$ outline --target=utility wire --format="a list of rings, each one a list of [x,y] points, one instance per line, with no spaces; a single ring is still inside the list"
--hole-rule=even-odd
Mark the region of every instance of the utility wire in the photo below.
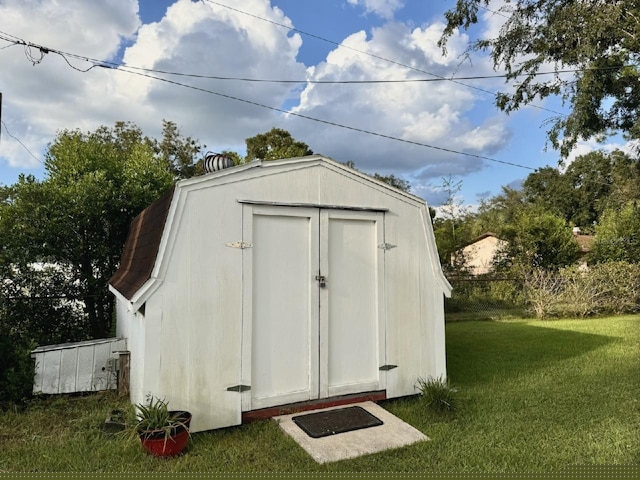
[[[278,112],[320,123],[354,131],[378,137],[442,151],[503,164],[530,170],[535,170],[534,168],[512,162],[505,161],[489,157],[456,150],[444,147],[413,141],[352,126],[342,124],[309,116],[275,107],[270,106],[249,100],[182,83],[172,80],[135,71],[129,70],[126,67],[117,69],[120,71],[157,80],[195,90],[256,106]]]
[[[207,2],[251,17],[316,39],[375,58],[386,62],[429,75],[461,85],[484,93],[489,94],[495,98],[497,93],[478,87],[436,74],[393,60],[362,50],[304,31],[282,24],[236,8],[211,0],[201,0]],[[565,116],[565,114],[533,104],[528,106],[558,115]]]
[[[83,70],[76,68],[68,61],[67,56],[88,61],[92,61],[89,59],[50,48],[28,43],[21,39],[14,37],[16,43],[38,48],[43,56],[47,53],[53,53],[62,56],[68,65],[77,70],[84,73],[92,68],[97,67],[109,68],[187,88],[207,93],[267,109],[309,120],[378,137],[456,154],[503,164],[530,170],[534,170],[533,168],[512,162],[500,160],[490,157],[455,150],[444,147],[413,141],[347,125],[337,123],[270,106],[249,100],[182,83],[172,80],[129,69],[125,66],[121,66],[117,68],[107,65],[95,63],[89,69]],[[40,160],[27,149],[32,156],[41,163]],[[35,61],[34,65],[40,62],[41,58]]]
[[[12,135],[4,121],[0,121],[1,123],[4,127],[7,134],[21,145],[35,160],[44,166],[44,163],[35,155],[29,150],[20,139],[13,135]]]
[[[184,77],[205,79],[262,83],[297,84],[305,83],[312,84],[366,84],[421,83],[439,82],[461,80],[478,80],[506,78],[507,74],[484,75],[457,77],[446,77],[380,80],[376,79],[356,80],[320,80],[302,79],[298,80],[284,79],[271,79],[225,76],[197,74],[153,69],[95,59],[57,50],[53,50],[20,40],[11,40],[5,39],[0,35],[0,39],[13,42],[4,49],[18,44],[41,49],[45,53],[51,52],[61,55],[70,67],[83,73],[96,67],[109,68],[117,68],[124,67],[145,72]],[[532,76],[554,75],[562,73],[574,73],[588,71],[616,70],[622,68],[636,65],[620,65],[614,66],[601,67],[582,69],[571,69],[537,72]],[[72,58],[94,64],[86,69],[81,69],[71,64],[66,57]],[[529,74],[520,74],[516,76],[529,76]],[[37,58],[37,62],[42,60]],[[6,33],[0,31],[0,34]]]

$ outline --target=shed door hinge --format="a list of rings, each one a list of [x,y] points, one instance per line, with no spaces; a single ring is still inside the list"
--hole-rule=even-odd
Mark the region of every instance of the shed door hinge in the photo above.
[[[251,243],[240,241],[235,241],[237,242],[231,242],[225,244],[229,247],[242,249],[251,248],[253,245]]]
[[[383,243],[377,246],[379,248],[386,251],[397,247],[397,245],[395,245],[388,243]]]
[[[397,365],[391,365],[387,364],[389,365],[384,365],[380,367],[379,368],[380,371],[388,371],[397,368]]]
[[[227,391],[238,392],[243,392],[248,391],[252,388],[250,386],[241,384],[235,386],[229,387],[226,389]]]

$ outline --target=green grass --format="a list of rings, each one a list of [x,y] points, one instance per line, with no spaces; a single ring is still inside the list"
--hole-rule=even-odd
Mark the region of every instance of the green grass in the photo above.
[[[10,411],[0,414],[0,472],[292,472],[296,471],[313,472],[551,472],[577,465],[637,465],[640,461],[640,315],[582,320],[483,322],[459,322],[446,325],[449,382],[457,389],[457,408],[453,413],[441,414],[431,411],[419,397],[385,401],[382,406],[425,433],[432,440],[399,449],[326,465],[317,465],[293,440],[286,436],[272,420],[193,435],[186,455],[172,459],[157,459],[145,454],[139,444],[106,434],[100,428],[111,408],[133,408],[112,394],[36,399],[25,412]]]

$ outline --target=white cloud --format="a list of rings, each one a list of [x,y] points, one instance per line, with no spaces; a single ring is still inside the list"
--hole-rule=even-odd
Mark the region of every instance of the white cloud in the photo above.
[[[168,79],[222,94],[217,96],[113,69],[94,68],[84,74],[72,69],[61,56],[49,52],[35,67],[28,61],[21,45],[0,50],[0,84],[3,90],[3,119],[10,131],[38,155],[60,130],[77,128],[88,130],[120,120],[134,121],[149,135],[158,136],[163,118],[178,123],[186,134],[200,139],[209,146],[242,144],[244,138],[269,129],[277,120],[278,115],[272,111],[232,100],[221,95],[231,96],[279,108],[292,94],[292,87],[287,84],[231,82],[164,76]],[[177,0],[159,22],[140,26],[137,0],[66,0],[63,4],[55,0],[9,0],[0,4],[0,24],[4,31],[38,45],[101,60],[111,59],[128,44],[123,56],[124,63],[138,67],[206,75],[264,78],[304,78],[305,68],[296,58],[302,39],[273,24],[208,3]],[[34,159],[5,134],[0,145],[0,157],[11,166],[34,167]],[[272,8],[267,0],[245,0],[243,9],[273,22],[290,25],[290,21],[278,8]],[[91,64],[67,56],[68,61],[79,69],[87,69]],[[33,55],[39,57],[39,50],[31,48]],[[0,48],[9,43],[0,41]]]
[[[606,153],[610,153],[616,150],[620,150],[625,153],[632,155],[634,155],[637,149],[637,145],[635,141],[632,141],[624,143],[611,142],[607,143],[601,143],[592,138],[587,141],[579,141],[564,161],[560,169],[563,173],[566,169],[575,159],[579,157],[595,151],[602,151]]]
[[[295,109],[296,113],[347,125],[401,139],[476,154],[486,154],[503,146],[508,138],[509,132],[504,122],[494,119],[477,123],[470,120],[469,115],[480,106],[485,97],[461,84],[447,81],[434,82],[390,83],[359,85],[308,85],[302,93],[300,103]],[[435,78],[423,72],[430,72],[440,77],[448,77],[455,68],[460,75],[469,70],[470,66],[441,56],[435,32],[442,31],[442,23],[414,29],[399,23],[389,23],[373,31],[370,39],[362,32],[354,33],[342,42],[350,48],[338,47],[327,56],[327,60],[308,70],[309,77],[314,80],[335,80]],[[358,168],[368,171],[399,172],[413,179],[426,179],[449,174],[464,174],[481,169],[484,163],[478,159],[360,133],[299,122],[291,119],[289,129],[297,136],[306,140],[314,150],[344,161],[353,160]],[[490,68],[486,63],[478,62],[472,66],[476,76]],[[454,51],[467,42],[457,34],[453,39]],[[393,59],[396,63],[385,62],[380,57]],[[482,115],[486,115],[486,105],[482,105]],[[368,56],[359,52],[368,52],[376,57]]]
[[[60,129],[90,130],[122,120],[134,121],[150,136],[159,136],[162,119],[175,121],[187,135],[200,139],[210,150],[237,149],[247,138],[276,126],[285,128],[316,151],[341,161],[353,160],[361,170],[401,176],[417,186],[447,175],[464,175],[484,168],[483,161],[406,142],[416,142],[485,156],[500,149],[510,136],[505,121],[494,118],[491,96],[451,81],[346,85],[342,84],[308,84],[300,91],[289,84],[210,80],[161,75],[167,79],[220,94],[210,94],[114,69],[94,68],[84,74],[69,67],[64,58],[50,52],[41,63],[33,67],[19,45],[0,50],[0,84],[4,95],[3,118],[11,132],[23,141],[34,154],[41,154]],[[250,16],[206,2],[177,0],[158,22],[141,25],[137,0],[65,0],[4,0],[0,5],[0,29],[33,43],[98,59],[122,58],[126,65],[159,70],[234,77],[329,80],[384,79],[419,79],[492,73],[487,58],[459,63],[469,38],[456,33],[448,43],[449,56],[443,57],[437,43],[444,24],[439,23],[417,27],[390,21],[368,33],[358,31],[345,38],[342,45],[329,53],[325,61],[307,68],[296,59],[303,40],[299,35],[258,18],[295,27],[285,13],[265,0],[244,0],[242,9],[256,16]],[[0,147],[0,163],[30,169],[37,162],[3,131]],[[347,129],[302,119],[227,98],[234,97],[276,108],[295,104],[294,113],[352,127]],[[399,1],[363,3],[365,7],[377,12],[393,11],[402,5]],[[359,128],[406,141],[398,141],[353,131]],[[73,65],[84,70],[92,64],[68,57]],[[481,87],[492,90],[490,82]]]
[[[352,5],[359,5],[363,7],[367,13],[373,13],[383,18],[389,19],[393,17],[394,12],[403,7],[403,3],[402,0],[348,0],[348,3]]]

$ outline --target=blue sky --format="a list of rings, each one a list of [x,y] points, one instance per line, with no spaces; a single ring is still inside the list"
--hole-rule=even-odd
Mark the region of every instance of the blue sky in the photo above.
[[[340,161],[353,161],[362,171],[396,175],[410,181],[414,192],[436,207],[443,200],[442,178],[450,176],[463,182],[463,201],[472,207],[483,197],[498,194],[503,185],[515,185],[537,167],[557,164],[558,154],[545,150],[545,122],[551,113],[529,107],[508,116],[494,108],[492,95],[469,86],[492,92],[510,87],[500,79],[462,81],[468,86],[449,81],[375,84],[312,84],[305,81],[385,80],[425,79],[439,77],[490,75],[495,73],[486,55],[475,54],[466,62],[460,56],[474,36],[495,32],[503,18],[485,11],[481,25],[452,37],[447,58],[435,44],[443,27],[443,12],[454,5],[454,1],[394,0],[210,0],[195,2],[188,0],[64,0],[0,0],[0,80],[0,90],[4,94],[0,146],[0,184],[12,184],[21,172],[44,178],[43,160],[46,148],[60,129],[78,129],[86,131],[121,120],[134,121],[150,136],[160,135],[162,119],[176,121],[184,134],[197,138],[212,151],[230,149],[244,152],[244,139],[275,127],[285,128],[317,152]],[[301,80],[297,84],[163,77],[220,94],[207,93],[113,69],[94,68],[82,73],[93,64],[76,56],[150,69],[195,74],[275,80]],[[42,56],[39,49],[10,44],[11,37],[66,54],[49,53]],[[560,111],[560,101],[552,99],[539,106]],[[585,153],[596,146],[585,141],[575,153]],[[441,150],[447,149],[493,159],[485,160]],[[295,114],[250,105],[241,99]],[[357,132],[353,128],[380,134],[394,139]]]

